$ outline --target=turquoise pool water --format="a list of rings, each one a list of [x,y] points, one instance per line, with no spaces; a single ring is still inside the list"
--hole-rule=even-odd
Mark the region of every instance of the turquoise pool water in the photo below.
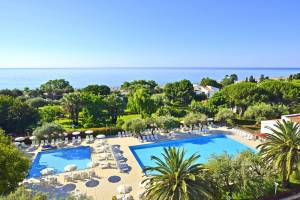
[[[44,169],[49,167],[54,169],[55,170],[55,174],[64,172],[64,167],[70,164],[75,164],[79,170],[87,168],[87,162],[88,164],[91,160],[91,151],[90,147],[86,146],[78,146],[80,147],[70,148],[66,148],[54,150],[52,150],[44,152],[39,152],[33,162],[31,166],[31,168],[28,175],[28,178],[35,177],[39,177],[41,176],[40,171]]]
[[[229,138],[223,134],[216,134],[218,135],[205,136],[189,139],[180,140],[164,142],[149,144],[133,146],[129,147],[136,159],[142,169],[146,166],[155,166],[155,162],[151,160],[151,156],[156,156],[162,158],[163,147],[169,147],[173,146],[183,148],[186,150],[186,156],[188,157],[195,153],[199,153],[201,156],[199,159],[199,163],[205,163],[209,158],[212,154],[219,155],[225,152],[231,155],[234,155],[245,150],[250,150],[254,151],[256,150]]]

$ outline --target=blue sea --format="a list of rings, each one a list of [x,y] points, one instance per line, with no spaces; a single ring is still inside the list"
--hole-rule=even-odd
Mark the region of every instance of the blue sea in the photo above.
[[[160,68],[156,67],[150,68],[106,68],[0,68],[0,89],[9,88],[16,88],[23,89],[24,87],[35,88],[39,87],[43,83],[51,79],[63,78],[67,80],[76,88],[81,88],[91,84],[105,84],[114,87],[118,87],[125,81],[130,81],[139,79],[154,80],[159,84],[163,84],[183,79],[187,79],[197,84],[203,77],[210,77],[217,80],[221,80],[226,75],[234,73],[238,75],[239,79],[243,79],[252,75],[258,78],[261,74],[272,77],[281,77],[300,72],[300,68],[203,68],[199,67],[192,68],[188,67],[176,68]]]

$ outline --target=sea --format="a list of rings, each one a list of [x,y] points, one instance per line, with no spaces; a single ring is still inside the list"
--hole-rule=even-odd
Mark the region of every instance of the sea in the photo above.
[[[184,79],[187,79],[194,83],[199,83],[203,77],[209,77],[220,81],[226,75],[237,74],[240,81],[252,75],[257,78],[263,75],[277,78],[289,76],[291,74],[300,73],[300,68],[231,68],[185,67],[178,67],[174,68],[166,67],[139,67],[126,67],[121,68],[111,67],[103,67],[101,68],[0,68],[0,89],[4,89],[6,88],[11,89],[15,88],[22,89],[27,86],[32,89],[37,88],[42,84],[51,79],[66,79],[75,88],[81,88],[91,84],[104,84],[113,87],[119,87],[124,81],[141,80],[139,79],[150,80],[154,80],[160,85]]]

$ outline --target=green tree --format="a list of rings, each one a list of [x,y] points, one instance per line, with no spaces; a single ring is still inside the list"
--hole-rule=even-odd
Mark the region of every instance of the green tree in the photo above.
[[[105,85],[89,85],[82,89],[83,92],[91,93],[95,95],[109,95],[111,92],[110,87],[109,87]]]
[[[157,86],[158,86],[156,82],[152,80],[135,80],[131,82],[127,82],[127,81],[122,84],[120,89],[126,91],[130,92],[134,92],[136,89],[143,88],[148,89],[152,94],[155,93],[155,90]]]
[[[276,113],[274,113],[274,109],[272,105],[264,103],[259,103],[248,107],[244,114],[244,117],[250,119],[254,119],[258,122],[256,123],[260,123],[261,120],[270,119],[274,118],[276,115]]]
[[[227,86],[233,84],[234,83],[236,83],[234,82],[238,80],[238,76],[235,74],[231,74],[230,76],[228,75],[225,76],[221,83],[223,87],[224,86]]]
[[[202,125],[207,123],[207,116],[205,114],[197,113],[190,113],[186,115],[183,119],[184,124],[188,126],[192,126],[192,130],[194,126],[200,124],[201,124],[202,127]]]
[[[82,100],[82,120],[84,127],[98,127],[102,124],[105,124],[109,116],[106,110],[106,103],[103,97],[98,95],[90,94],[84,94],[81,96]]]
[[[48,198],[46,194],[39,192],[35,194],[29,190],[24,187],[18,187],[15,191],[10,193],[6,196],[0,196],[0,200],[47,200]]]
[[[276,172],[272,166],[265,163],[261,159],[258,155],[249,150],[240,153],[235,156],[231,156],[226,153],[219,155],[213,155],[204,166],[208,169],[205,179],[208,180],[211,185],[214,189],[214,195],[215,199],[227,199],[229,195],[235,199],[259,199],[263,196],[273,193],[274,183],[277,177]]]
[[[231,110],[227,108],[223,108],[219,110],[215,117],[215,120],[222,123],[226,123],[230,125],[233,125],[234,123],[235,118],[236,120],[236,114]]]
[[[48,123],[51,122],[55,121],[59,116],[63,114],[63,110],[62,110],[61,106],[55,106],[57,105],[51,106],[53,105],[47,105],[49,106],[44,106],[39,108],[39,112],[41,120],[43,123],[48,122]]]
[[[44,106],[48,104],[47,100],[43,99],[45,98],[38,97],[34,97],[36,98],[31,98],[27,100],[26,101],[27,104],[34,108],[38,108]]]
[[[28,170],[30,166],[30,162],[28,158],[21,152],[17,149],[15,145],[11,143],[11,138],[8,137],[4,135],[4,131],[0,129],[0,167],[1,165],[0,172],[0,193],[3,194],[7,194],[11,192],[16,189],[19,183],[20,182],[26,177]]]
[[[124,97],[119,96],[116,94],[113,94],[109,95],[104,99],[106,106],[105,106],[108,112],[108,114],[110,117],[111,124],[116,124],[117,120],[118,117],[124,114],[124,113],[126,106],[126,102],[124,98]]]
[[[266,141],[258,146],[259,152],[263,160],[267,163],[271,163],[281,172],[282,178],[282,187],[288,187],[289,185],[290,177],[293,172],[299,173],[298,172],[300,145],[300,123],[295,123],[291,121],[287,121],[283,120],[282,122],[278,121],[274,126],[274,128],[269,127],[273,134],[267,134]]]
[[[147,126],[144,120],[140,119],[133,119],[129,120],[125,121],[125,122],[122,126],[122,127],[124,130],[133,132],[136,135],[141,135],[141,132],[145,130]]]
[[[208,116],[212,116],[213,112],[209,106],[208,107],[207,103],[200,102],[194,101],[193,100],[189,106],[189,108],[192,112],[197,113],[202,113]]]
[[[166,84],[164,88],[164,91],[167,102],[172,105],[179,106],[187,106],[191,102],[195,95],[194,90],[192,83],[188,80],[182,80],[180,81]]]
[[[71,86],[69,82],[63,79],[57,79],[53,80],[50,80],[40,86],[40,89],[46,96],[52,98],[50,99],[55,99],[60,98],[66,93],[73,92],[74,90],[72,86]]]
[[[144,180],[146,184],[146,190],[144,194],[147,200],[189,200],[208,199],[212,199],[212,193],[206,181],[202,176],[205,172],[205,170],[201,164],[196,164],[200,156],[201,155],[195,154],[191,155],[190,157],[186,158],[186,151],[180,149],[176,149],[175,147],[165,148],[163,153],[162,153],[164,160],[154,156],[150,158],[155,161],[155,166],[149,166],[145,168],[145,172],[151,174],[151,176],[147,176]]]
[[[211,86],[213,87],[220,88],[223,86],[215,80],[207,77],[206,78],[202,78],[202,79],[200,83],[201,86]]]
[[[158,128],[161,128],[166,131],[169,131],[175,128],[178,128],[180,125],[179,121],[174,117],[170,116],[161,116],[156,118],[155,119],[155,123]]]
[[[28,105],[28,104],[9,96],[1,96],[0,94],[0,127],[2,127],[5,131],[12,132],[22,133],[23,132],[27,129],[36,124],[39,119],[38,112],[37,110]]]
[[[154,113],[156,110],[156,106],[154,101],[151,97],[151,94],[149,90],[144,88],[138,88],[133,94],[129,96],[128,101],[128,107],[133,111],[138,113],[142,115],[142,118],[150,117],[152,113]]]
[[[259,84],[259,88],[261,88],[264,90],[268,97],[268,102],[269,102],[273,104],[283,104],[291,107],[295,105],[300,103],[300,87],[297,86],[290,82],[278,80],[266,80]]]
[[[268,98],[268,96],[263,88],[258,87],[256,83],[245,82],[242,82],[234,84],[225,87],[221,90],[221,94],[226,100],[231,108],[236,110],[241,116],[247,108],[247,107],[256,103],[265,102],[267,102]]]
[[[56,137],[60,134],[63,133],[64,130],[62,126],[58,124],[54,123],[44,123],[42,126],[38,127],[33,131],[33,135],[35,136],[40,140],[44,138],[46,136],[51,138],[52,137]]]
[[[70,93],[63,96],[61,103],[63,107],[65,112],[68,114],[74,125],[78,125],[78,123],[79,113],[82,107],[83,102],[82,101],[82,97],[80,93],[74,92],[75,93]]]
[[[4,89],[0,90],[0,95],[10,96],[15,98],[23,95],[23,91],[22,91],[18,89],[11,89],[13,90],[7,89]]]

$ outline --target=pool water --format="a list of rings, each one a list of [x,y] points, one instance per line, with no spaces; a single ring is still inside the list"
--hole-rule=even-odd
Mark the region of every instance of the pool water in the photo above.
[[[74,164],[78,167],[76,168],[80,170],[87,168],[87,162],[88,164],[91,160],[91,151],[90,147],[86,146],[78,146],[80,147],[70,148],[66,148],[47,151],[38,153],[31,166],[31,168],[29,172],[28,178],[35,177],[39,177],[41,176],[40,171],[46,168],[52,168],[55,170],[55,174],[64,172],[65,165],[66,166],[70,164]]]
[[[215,135],[205,136],[195,138],[156,143],[133,146],[129,147],[131,151],[135,157],[141,168],[143,169],[147,166],[155,166],[155,161],[151,160],[151,156],[156,156],[163,160],[163,156],[160,154],[163,152],[163,148],[168,147],[177,147],[184,148],[186,152],[186,157],[190,157],[193,153],[199,153],[201,157],[198,160],[199,163],[204,163],[213,155],[219,155],[225,152],[231,155],[234,155],[245,150],[251,150],[255,152],[256,150],[229,138],[223,134],[219,134]]]

